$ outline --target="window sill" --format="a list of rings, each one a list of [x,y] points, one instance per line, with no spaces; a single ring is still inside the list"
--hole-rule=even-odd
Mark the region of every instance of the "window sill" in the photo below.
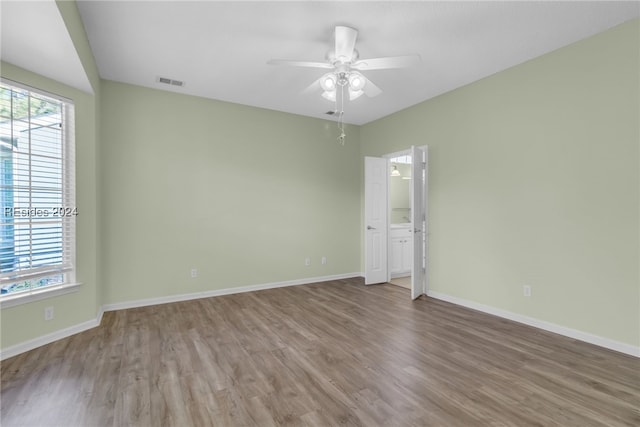
[[[65,284],[57,286],[53,286],[43,289],[12,295],[8,295],[0,297],[0,309],[3,309],[32,302],[70,293],[77,292],[82,284],[80,283],[73,283],[71,284]]]

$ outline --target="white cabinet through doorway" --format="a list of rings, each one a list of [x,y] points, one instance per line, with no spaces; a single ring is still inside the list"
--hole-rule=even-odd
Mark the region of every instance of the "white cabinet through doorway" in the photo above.
[[[390,231],[390,240],[391,244],[390,259],[390,272],[392,277],[400,277],[409,275],[411,273],[412,251],[413,240],[411,224],[402,225],[392,224]]]

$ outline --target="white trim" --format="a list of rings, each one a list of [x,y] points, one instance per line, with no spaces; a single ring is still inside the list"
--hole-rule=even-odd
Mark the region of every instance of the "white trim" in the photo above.
[[[172,295],[117,303],[105,304],[102,307],[104,311],[110,311],[141,307],[204,298],[241,293],[284,287],[310,284],[357,277],[361,277],[362,273],[355,273],[350,273],[328,276],[315,277],[302,279],[245,286],[213,290],[193,293]]]
[[[35,92],[58,101],[61,101],[65,103],[74,103],[73,99],[69,98],[50,92],[41,89],[34,86],[32,86],[4,77],[0,77],[0,82],[31,92]]]
[[[0,351],[0,360],[3,360],[45,345],[98,326],[102,317],[101,310],[99,314],[96,318],[41,336],[9,347]]]
[[[407,149],[403,150],[385,154],[381,156],[381,157],[389,159],[389,160],[396,157],[399,157],[407,155],[411,156],[411,149],[410,147]]]
[[[100,306],[96,317],[97,326],[99,326],[101,323],[103,317],[104,311],[104,310],[103,306]]]
[[[7,308],[77,291],[80,285],[76,282],[75,269],[75,215],[56,215],[56,207],[40,209],[48,219],[42,219],[42,224],[60,225],[62,232],[59,242],[61,246],[61,261],[53,265],[31,268],[26,265],[18,267],[17,271],[0,273],[0,283],[10,285],[14,282],[33,280],[47,276],[60,275],[64,274],[63,283],[50,286],[39,287],[0,296],[0,308]],[[71,208],[75,208],[75,117],[73,100],[66,98],[4,78],[0,78],[3,88],[25,90],[30,105],[32,97],[42,98],[60,105],[61,111],[50,116],[57,119],[53,123],[58,123],[57,115],[60,119],[61,131],[60,135],[61,151],[60,157],[45,156],[47,164],[53,164],[61,160],[60,169],[62,205]],[[16,241],[18,245],[29,244],[31,248],[24,261],[31,264],[34,244],[33,231],[34,224],[32,215],[25,215],[26,211],[36,210],[31,204],[35,188],[32,181],[32,171],[27,173],[29,183],[12,183],[10,187],[28,197],[30,203],[23,209],[14,208],[11,216],[18,221],[26,221],[22,224],[28,228],[29,233]],[[39,127],[31,123],[33,113],[27,114],[28,122],[25,127],[11,119],[7,122],[11,132],[26,131],[25,140],[28,146],[25,150],[30,165],[33,158],[38,156],[32,149],[33,132]],[[22,215],[14,215],[18,210],[25,210]]]
[[[0,351],[0,361],[5,359],[84,331],[100,325],[104,312],[160,304],[203,298],[284,287],[317,283],[364,276],[362,272],[336,275],[316,277],[286,281],[215,290],[195,293],[174,295],[170,296],[102,305],[99,309],[95,318],[70,327],[17,344]]]
[[[426,295],[430,297],[462,306],[531,326],[561,335],[582,341],[622,353],[640,358],[640,347],[635,346],[588,333],[541,320],[493,307],[472,301],[433,291],[427,291]]]
[[[308,284],[359,277],[364,277],[364,272],[352,273],[254,285],[163,297],[103,305],[99,308],[96,318],[9,347],[0,351],[0,361],[81,332],[100,325],[104,312],[160,304],[247,292]],[[558,325],[515,313],[434,291],[427,291],[427,296],[504,318],[606,348],[640,358],[640,347],[634,346]],[[44,298],[52,296],[49,292]],[[76,289],[80,284],[72,285]],[[66,293],[76,291],[69,289]]]
[[[390,279],[393,279],[401,277],[411,277],[411,272],[410,270],[408,271],[402,271],[390,273]]]
[[[39,289],[32,290],[24,293],[8,294],[0,298],[0,309],[3,309],[37,301],[75,292],[77,292],[82,284],[83,283],[73,283],[69,284],[65,284],[57,286],[44,287]]]

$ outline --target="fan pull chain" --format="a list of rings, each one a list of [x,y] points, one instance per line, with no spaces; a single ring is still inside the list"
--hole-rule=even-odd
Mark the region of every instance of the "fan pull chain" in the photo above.
[[[345,135],[344,128],[343,116],[344,112],[344,86],[341,86],[340,95],[340,109],[338,113],[338,127],[340,131],[340,135],[337,137],[337,141],[344,146],[346,134]],[[338,101],[336,97],[336,112],[338,109]]]

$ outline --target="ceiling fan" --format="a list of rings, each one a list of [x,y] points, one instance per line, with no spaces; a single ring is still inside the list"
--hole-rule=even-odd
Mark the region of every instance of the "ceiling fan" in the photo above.
[[[275,59],[269,60],[268,64],[326,69],[331,70],[312,83],[302,93],[308,93],[319,89],[323,90],[322,97],[335,102],[338,89],[344,97],[343,90],[347,88],[350,100],[355,100],[363,94],[373,98],[383,91],[360,72],[363,71],[409,67],[420,62],[420,55],[412,55],[363,59],[359,59],[359,54],[355,47],[358,31],[354,28],[343,26],[336,26],[334,32],[335,48],[329,51],[325,62],[316,62]]]

